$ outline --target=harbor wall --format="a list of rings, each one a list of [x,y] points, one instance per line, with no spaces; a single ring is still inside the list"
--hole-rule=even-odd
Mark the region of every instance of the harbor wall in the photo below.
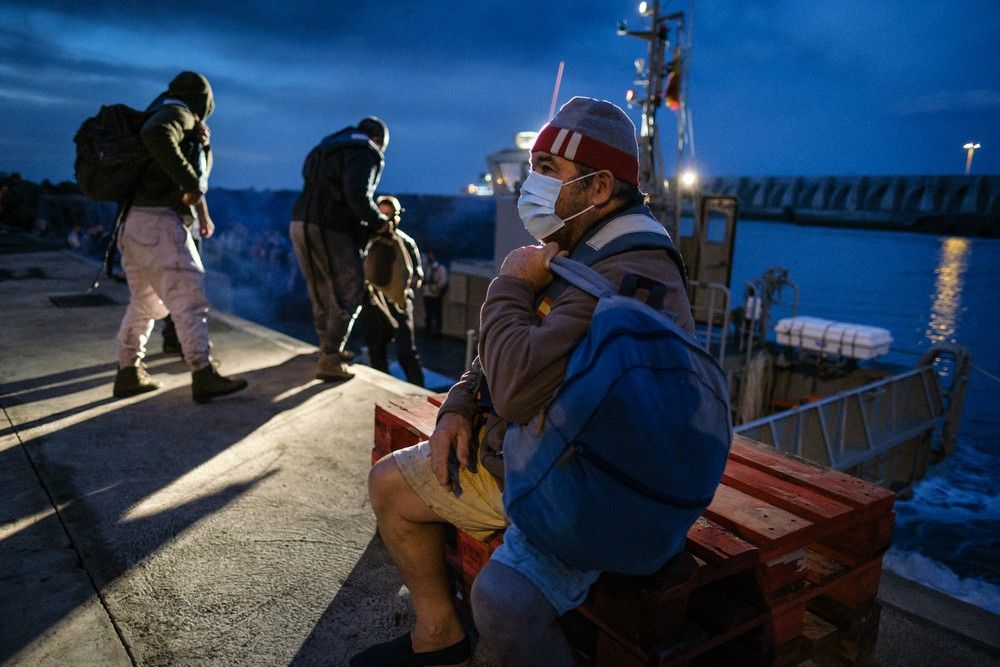
[[[791,221],[808,224],[856,226],[1000,237],[1000,175],[978,175],[974,176],[832,176],[804,177],[800,176],[716,177],[707,183],[706,192],[737,196],[740,200],[740,217]]]
[[[740,199],[740,217],[789,221],[803,224],[868,227],[966,235],[1000,237],[1000,175],[975,176],[807,176],[716,177],[703,184],[703,193],[734,195]],[[489,232],[497,209],[492,197],[402,194],[407,231],[434,247],[442,257],[490,257],[492,239]],[[73,183],[35,185],[24,180],[5,197],[0,223],[62,238],[75,223],[85,230],[100,225],[109,230],[115,210],[114,204],[97,204],[84,198]],[[214,189],[208,194],[216,224],[239,223],[251,229],[269,229],[284,234],[296,192]],[[461,247],[474,239],[478,244],[473,254]],[[470,234],[470,223],[477,233]]]

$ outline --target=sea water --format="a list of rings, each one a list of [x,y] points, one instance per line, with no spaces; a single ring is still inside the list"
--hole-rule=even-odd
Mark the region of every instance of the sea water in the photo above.
[[[890,570],[1000,614],[1000,356],[1000,240],[864,230],[797,226],[778,222],[742,221],[738,228],[733,264],[732,293],[738,303],[746,283],[769,267],[786,268],[800,290],[799,314],[886,328],[894,335],[893,350],[884,360],[912,366],[931,345],[938,342],[957,342],[970,349],[975,367],[970,378],[957,446],[952,456],[929,470],[927,477],[915,486],[912,498],[897,501],[893,547],[884,560]]]

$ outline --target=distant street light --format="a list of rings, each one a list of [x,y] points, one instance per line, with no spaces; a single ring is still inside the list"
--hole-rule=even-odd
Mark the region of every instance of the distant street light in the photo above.
[[[977,143],[971,142],[964,144],[963,148],[967,150],[967,158],[965,170],[965,175],[969,175],[970,173],[973,156],[975,151],[981,147],[981,144]]]

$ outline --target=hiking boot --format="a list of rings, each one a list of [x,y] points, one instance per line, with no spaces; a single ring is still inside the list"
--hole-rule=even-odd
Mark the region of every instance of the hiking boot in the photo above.
[[[354,377],[354,373],[350,372],[341,355],[337,353],[329,354],[321,352],[315,376],[316,378],[325,382],[339,382],[348,380]]]
[[[130,366],[119,368],[115,378],[113,389],[113,396],[119,398],[129,397],[157,390],[161,387],[161,383],[151,380],[144,366]]]
[[[223,396],[237,392],[247,387],[249,383],[244,379],[233,379],[220,375],[212,362],[208,365],[192,372],[192,392],[193,400],[198,403],[207,403],[214,398]]]

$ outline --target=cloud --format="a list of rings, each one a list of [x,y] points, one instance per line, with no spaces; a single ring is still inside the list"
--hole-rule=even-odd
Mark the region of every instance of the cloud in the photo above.
[[[64,105],[72,101],[68,98],[36,93],[32,91],[23,89],[0,86],[0,99],[16,103],[25,103],[40,106],[45,106]]]
[[[302,155],[321,137],[372,113],[386,119],[395,132],[386,177],[397,188],[412,191],[450,191],[482,170],[483,156],[510,144],[514,131],[538,127],[545,120],[558,61],[567,62],[559,101],[581,94],[621,102],[625,89],[633,86],[632,60],[646,55],[644,41],[614,36],[615,25],[624,17],[632,29],[642,26],[634,0],[546,0],[529,4],[484,0],[457,5],[434,3],[225,0],[182,7],[171,1],[137,4],[120,0],[7,0],[0,5],[0,136],[68,146],[80,121],[110,101],[144,107],[182,68],[204,72],[215,88],[219,108],[212,121],[220,157],[214,185],[297,186]],[[844,147],[862,144],[865,137],[897,135],[917,123],[928,137],[946,134],[945,114],[954,111],[991,111],[997,108],[1000,72],[987,16],[990,4],[971,2],[943,9],[928,1],[899,6],[856,0],[833,4],[764,0],[754,3],[699,3],[671,0],[667,8],[687,10],[694,43],[687,90],[698,133],[699,156],[713,156],[725,172],[827,170],[849,159]],[[64,177],[72,156],[45,150],[48,167],[33,176]],[[40,158],[28,147],[3,152],[9,165]],[[978,113],[962,131],[989,140]],[[662,127],[672,126],[673,116],[663,111]]]
[[[894,108],[895,114],[899,116],[911,116],[925,114],[936,114],[948,112],[971,111],[985,111],[993,109],[1000,109],[1000,92],[992,89],[976,89],[963,91],[939,91],[922,95],[909,100],[905,100]]]

